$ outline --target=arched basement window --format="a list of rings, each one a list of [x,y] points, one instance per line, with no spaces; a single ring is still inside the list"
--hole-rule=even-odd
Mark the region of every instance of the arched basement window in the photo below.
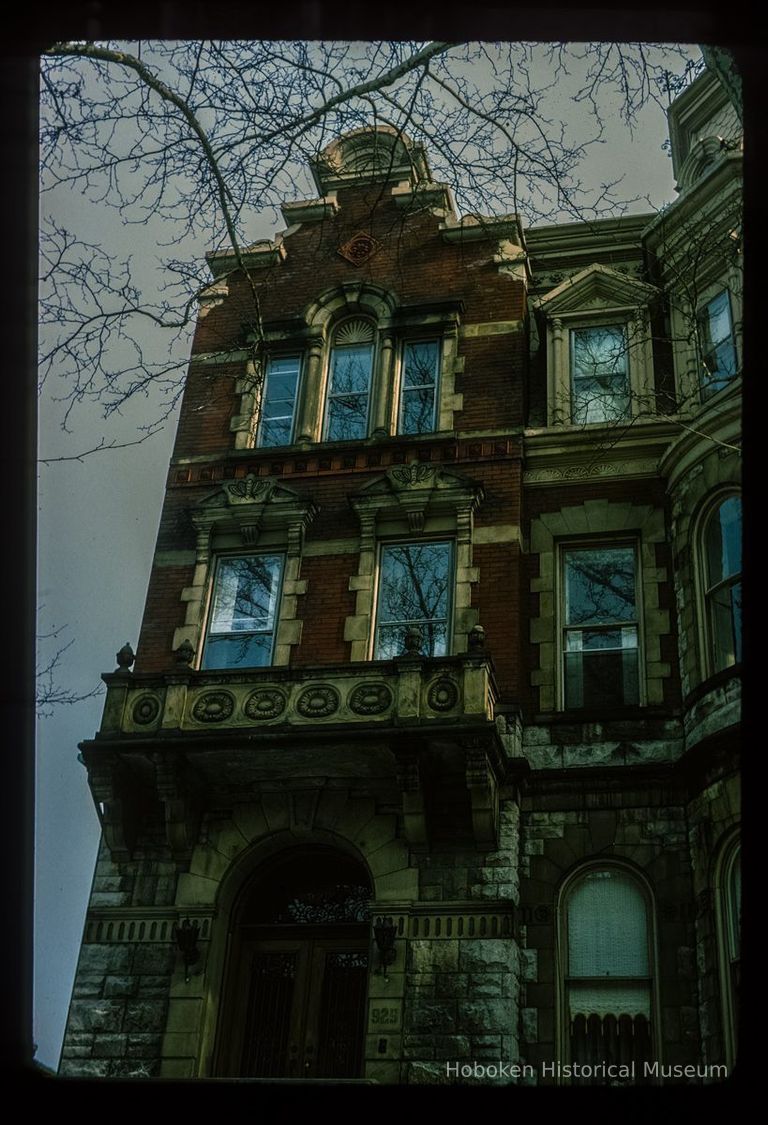
[[[589,869],[571,883],[564,897],[562,920],[564,936],[561,966],[564,977],[563,1048],[568,1062],[591,1068],[603,1063],[634,1068],[634,1077],[625,1080],[643,1081],[643,1063],[652,1058],[652,968],[647,897],[636,878],[618,865]],[[612,1080],[599,1073],[595,1076],[573,1080],[589,1084],[610,1084]]]

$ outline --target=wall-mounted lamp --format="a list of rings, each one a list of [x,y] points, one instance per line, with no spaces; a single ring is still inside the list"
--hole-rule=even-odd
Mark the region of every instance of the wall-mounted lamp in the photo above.
[[[174,925],[173,933],[177,946],[183,957],[185,973],[185,982],[190,982],[190,968],[200,960],[200,953],[197,944],[201,928],[197,922],[192,922],[188,919],[184,919],[181,925]]]
[[[386,917],[378,916],[374,928],[374,939],[378,952],[381,972],[386,972],[386,968],[396,960],[396,951],[394,946],[397,928],[391,916]]]

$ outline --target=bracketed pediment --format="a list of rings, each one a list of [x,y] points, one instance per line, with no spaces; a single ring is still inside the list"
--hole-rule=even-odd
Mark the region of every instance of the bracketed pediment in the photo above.
[[[407,517],[409,529],[416,531],[422,529],[427,515],[442,511],[471,513],[485,497],[483,487],[469,478],[440,466],[421,462],[391,466],[386,472],[376,477],[349,499],[359,518],[382,515],[390,516],[403,515]]]
[[[303,530],[316,514],[317,509],[312,500],[279,482],[276,477],[259,477],[252,472],[243,477],[224,482],[216,491],[200,501],[191,513],[192,522],[198,531],[210,531],[215,527],[219,529],[239,529],[245,541],[250,544],[255,543],[261,530],[280,528],[287,532]]]

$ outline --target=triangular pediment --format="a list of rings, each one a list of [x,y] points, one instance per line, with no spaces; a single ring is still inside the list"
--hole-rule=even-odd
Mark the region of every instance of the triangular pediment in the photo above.
[[[467,477],[437,465],[415,461],[410,463],[392,466],[385,472],[377,476],[349,499],[360,518],[374,518],[398,514],[406,517],[412,531],[421,531],[428,512],[447,511],[457,515],[462,511],[470,514],[482,500],[485,493],[481,485]]]
[[[608,308],[624,307],[633,308],[646,305],[659,293],[655,287],[610,267],[595,263],[568,278],[540,300],[539,305],[548,317],[571,312],[592,311]]]

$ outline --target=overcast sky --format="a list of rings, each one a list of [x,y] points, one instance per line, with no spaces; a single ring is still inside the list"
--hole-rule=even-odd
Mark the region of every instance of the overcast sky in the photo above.
[[[127,640],[136,648],[173,437],[174,416],[164,430],[142,445],[95,455],[80,462],[57,462],[41,467],[39,487],[39,537],[38,570],[42,632],[63,627],[57,641],[46,642],[43,655],[72,640],[58,669],[57,684],[82,695],[98,686],[100,673],[115,669],[115,653]],[[103,697],[60,708],[39,723],[37,823],[35,1031],[39,1060],[50,1067],[57,1065],[98,842],[98,824],[83,768],[77,761],[77,744],[99,728]],[[665,115],[657,106],[649,105],[633,138],[616,116],[610,121],[604,144],[593,152],[583,176],[596,183],[615,178],[618,169],[626,174],[625,196],[648,195],[655,208],[674,198],[671,161],[661,147],[667,136]],[[40,404],[40,445],[42,457],[72,454],[97,444],[105,429],[98,407],[83,408],[73,419],[71,435],[60,432],[61,406],[51,400],[57,388],[49,387]],[[114,216],[83,200],[81,195],[60,190],[44,199],[44,207],[62,221],[83,217],[85,205],[90,236],[114,239]],[[136,424],[153,413],[152,398],[142,399],[111,425],[110,436],[127,441],[136,437]],[[131,228],[127,235],[137,260],[154,261],[159,232],[150,224]],[[278,227],[272,216],[252,216],[250,238],[270,237]],[[183,253],[200,257],[210,246],[189,243]],[[564,89],[557,108],[567,121],[571,110]],[[574,131],[582,127],[581,115],[573,108]],[[648,210],[648,203],[639,203],[631,211]]]

